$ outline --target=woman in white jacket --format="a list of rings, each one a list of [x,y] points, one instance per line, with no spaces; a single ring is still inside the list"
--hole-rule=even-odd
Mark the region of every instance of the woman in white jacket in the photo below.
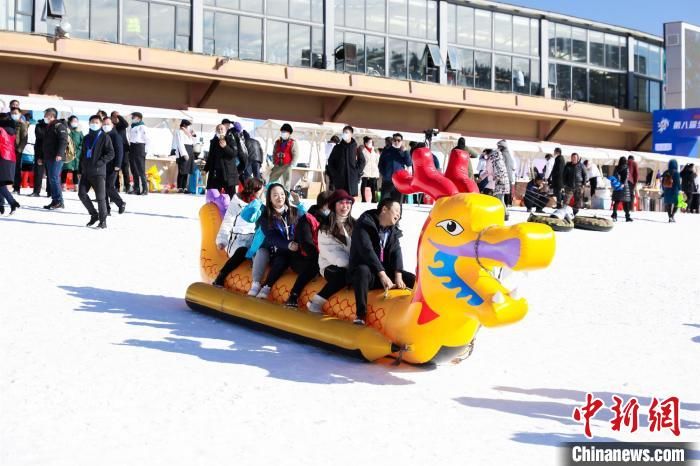
[[[380,175],[378,166],[379,158],[379,153],[374,151],[372,138],[365,136],[363,140],[363,146],[357,150],[362,150],[366,163],[362,174],[361,183],[361,187],[360,194],[364,202],[369,202],[373,203],[377,202],[376,195],[378,188],[378,182]],[[370,194],[368,197],[366,191],[369,187]]]
[[[347,269],[349,261],[352,231],[354,226],[354,220],[351,215],[354,198],[344,190],[339,189],[332,194],[328,201],[330,212],[327,222],[322,224],[318,234],[319,260],[320,274],[326,279],[327,283],[322,290],[312,297],[307,304],[307,308],[313,313],[322,313],[323,306],[331,296],[346,287],[349,283]]]
[[[192,123],[189,120],[183,119],[178,130],[173,137],[171,155],[175,155],[178,168],[177,184],[178,192],[187,192],[188,176],[193,173],[194,165],[194,140],[191,128]]]
[[[229,258],[212,284],[223,287],[227,276],[246,260],[246,255],[252,242],[256,227],[255,223],[248,222],[242,218],[241,213],[244,208],[261,194],[263,190],[263,182],[256,178],[250,178],[245,181],[243,191],[234,195],[228,207],[216,238],[217,247],[221,250],[226,250]]]

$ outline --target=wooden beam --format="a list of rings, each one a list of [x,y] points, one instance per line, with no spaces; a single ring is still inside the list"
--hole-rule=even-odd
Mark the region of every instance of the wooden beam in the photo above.
[[[631,150],[636,151],[640,150],[641,146],[645,144],[647,140],[648,140],[650,136],[651,138],[652,132],[650,131],[645,134],[645,136],[632,148],[634,149]]]
[[[336,122],[337,119],[347,107],[350,104],[354,97],[349,95],[343,99],[343,100],[336,110],[335,110],[331,116],[330,121],[331,122]]]
[[[451,128],[459,119],[464,114],[465,110],[464,108],[458,110],[455,114],[445,126],[442,130],[444,132],[448,132]]]
[[[45,94],[56,75],[61,65],[61,62],[54,62],[49,69],[46,74],[38,90],[38,94]]]
[[[557,132],[558,133],[568,120],[566,119],[560,119],[559,121],[546,136],[543,141],[549,141],[556,136]]]
[[[212,81],[202,97],[198,102],[197,105],[198,108],[204,108],[207,102],[211,97],[221,83],[221,80],[212,80]]]

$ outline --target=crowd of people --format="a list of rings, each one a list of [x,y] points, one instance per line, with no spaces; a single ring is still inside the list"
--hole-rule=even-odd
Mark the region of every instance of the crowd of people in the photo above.
[[[297,308],[302,289],[319,274],[325,278],[327,284],[307,302],[310,312],[321,313],[324,305],[332,295],[348,287],[353,287],[357,310],[356,324],[365,324],[368,291],[373,289],[412,288],[416,277],[404,270],[400,240],[402,234],[398,224],[401,217],[401,203],[390,197],[383,198],[374,209],[364,212],[357,220],[351,215],[355,197],[342,188],[321,192],[317,197],[315,205],[306,210],[280,182],[272,182],[265,187],[260,179],[252,177],[245,181],[243,191],[234,194],[228,207],[216,239],[217,247],[227,252],[229,259],[213,282],[215,286],[224,287],[227,276],[247,259],[253,259],[253,280],[248,295],[266,300],[277,281],[289,267],[297,274],[286,305]],[[267,277],[264,272],[269,265]]]

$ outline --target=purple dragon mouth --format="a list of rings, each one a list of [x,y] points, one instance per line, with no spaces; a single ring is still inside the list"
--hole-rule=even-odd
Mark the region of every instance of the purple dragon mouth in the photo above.
[[[477,258],[477,247],[478,249],[478,259],[488,259],[504,263],[512,269],[518,261],[520,256],[520,239],[514,238],[495,243],[491,243],[484,241],[472,241],[456,246],[448,246],[437,243],[430,239],[429,242],[440,251],[453,256],[475,258]]]

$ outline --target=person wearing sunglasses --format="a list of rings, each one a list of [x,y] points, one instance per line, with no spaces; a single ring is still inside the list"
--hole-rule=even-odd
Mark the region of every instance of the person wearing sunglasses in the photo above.
[[[378,164],[379,171],[382,179],[381,195],[381,199],[390,198],[400,202],[402,197],[401,193],[395,188],[392,178],[394,173],[405,168],[412,166],[411,158],[409,152],[403,149],[403,136],[399,133],[395,133],[392,137],[392,142],[391,146],[385,147],[380,156]]]

